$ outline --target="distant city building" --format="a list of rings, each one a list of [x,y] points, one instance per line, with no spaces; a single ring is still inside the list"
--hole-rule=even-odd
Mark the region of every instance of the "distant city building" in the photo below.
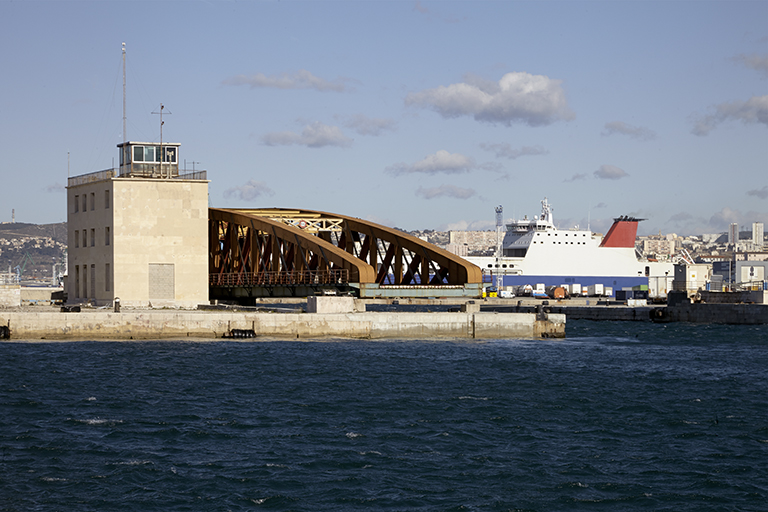
[[[653,254],[670,256],[675,253],[676,244],[674,239],[660,239],[647,239],[643,241],[643,254],[648,255]]]
[[[752,224],[752,243],[758,248],[756,249],[762,251],[764,243],[764,226],[762,222],[756,222]]]
[[[730,245],[735,245],[739,240],[739,232],[737,223],[731,223],[729,226],[728,235],[728,239],[727,243]]]
[[[491,251],[495,249],[496,245],[496,231],[449,231],[449,246],[457,245],[462,246],[467,246],[468,253],[482,251]],[[452,251],[448,249],[451,252],[455,254],[462,255],[457,252]]]

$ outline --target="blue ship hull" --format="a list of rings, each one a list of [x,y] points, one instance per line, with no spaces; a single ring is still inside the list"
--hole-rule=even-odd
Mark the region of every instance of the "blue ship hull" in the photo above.
[[[612,288],[613,292],[611,296],[615,296],[615,291],[640,285],[648,285],[648,278],[643,276],[635,277],[603,276],[586,276],[570,277],[566,276],[528,275],[493,275],[491,281],[493,285],[498,287],[507,286],[517,286],[530,285],[535,287],[538,284],[543,283],[545,287],[554,286],[560,286],[564,284],[580,284],[583,289],[591,285],[600,284]]]

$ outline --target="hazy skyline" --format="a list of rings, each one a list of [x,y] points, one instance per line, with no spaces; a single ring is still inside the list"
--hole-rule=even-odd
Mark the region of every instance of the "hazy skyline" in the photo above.
[[[10,221],[13,208],[18,222],[49,223],[66,220],[65,190],[68,160],[72,176],[112,167],[122,140],[122,42],[127,48],[127,139],[159,141],[159,104],[165,104],[163,140],[180,143],[181,164],[209,171],[211,207],[303,207],[340,213],[406,229],[490,229],[494,224],[494,206],[503,205],[505,218],[538,215],[545,195],[553,206],[555,223],[562,229],[578,224],[604,233],[614,216],[629,215],[644,218],[638,233],[722,233],[732,221],[750,230],[753,221],[768,223],[768,1],[661,2],[645,1],[603,2],[366,1],[10,2],[0,0],[0,145],[3,154],[0,193],[0,221]]]

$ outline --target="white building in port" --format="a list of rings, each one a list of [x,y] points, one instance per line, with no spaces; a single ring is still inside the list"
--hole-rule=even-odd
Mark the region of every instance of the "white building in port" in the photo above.
[[[118,169],[111,169],[69,178],[67,187],[68,265],[67,295],[69,303],[90,303],[99,306],[112,304],[118,297],[122,305],[130,307],[169,307],[192,308],[208,301],[208,183],[205,171],[179,175],[179,143],[124,142],[120,144],[120,165]]]

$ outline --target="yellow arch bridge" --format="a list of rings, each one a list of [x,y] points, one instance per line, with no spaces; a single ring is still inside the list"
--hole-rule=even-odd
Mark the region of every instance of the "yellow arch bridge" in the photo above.
[[[451,296],[480,297],[482,289],[482,274],[480,268],[451,253],[401,231],[352,217],[317,211],[293,209],[222,209],[210,208],[209,213],[209,266],[211,299],[246,301],[250,298],[272,296],[303,296],[332,292],[348,292],[360,297],[442,297]]]

